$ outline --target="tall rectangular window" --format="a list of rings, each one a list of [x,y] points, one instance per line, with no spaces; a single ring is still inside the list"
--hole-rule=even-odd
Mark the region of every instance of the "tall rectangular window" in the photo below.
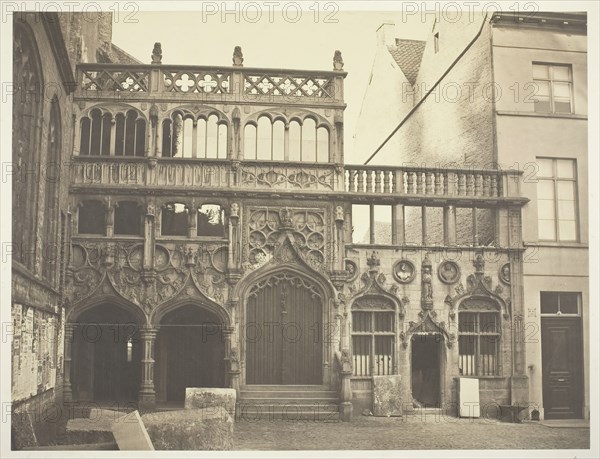
[[[536,86],[536,90],[534,96],[534,108],[536,112],[547,113],[573,113],[572,100],[572,70],[570,65],[557,65],[533,63],[533,80]]]
[[[578,225],[576,192],[577,194],[576,164],[575,160],[565,159],[537,158],[539,169],[538,173],[537,192],[538,218],[538,240],[555,241],[578,241]]]
[[[476,375],[481,376],[493,376],[498,374],[498,359],[500,335],[499,314],[494,312],[459,312],[459,370],[461,375],[470,376]]]
[[[394,311],[353,311],[352,316],[352,342],[353,364],[353,375],[358,376],[385,375],[393,374],[394,325]]]

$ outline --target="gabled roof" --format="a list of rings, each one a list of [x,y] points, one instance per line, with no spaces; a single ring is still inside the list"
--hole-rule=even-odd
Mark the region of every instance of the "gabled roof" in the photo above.
[[[388,50],[410,83],[414,85],[417,77],[425,47],[426,41],[402,39],[396,38],[396,42],[395,46],[388,46]]]

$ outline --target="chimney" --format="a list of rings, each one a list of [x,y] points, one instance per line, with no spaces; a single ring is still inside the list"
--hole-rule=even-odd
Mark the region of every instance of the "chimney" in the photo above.
[[[376,34],[378,46],[395,46],[396,42],[395,29],[395,23],[391,22],[386,22],[381,25],[377,30]]]

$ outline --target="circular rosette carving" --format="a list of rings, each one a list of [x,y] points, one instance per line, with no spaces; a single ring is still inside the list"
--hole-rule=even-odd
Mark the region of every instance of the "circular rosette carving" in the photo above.
[[[400,283],[405,284],[409,283],[414,280],[416,274],[416,270],[414,265],[411,261],[403,259],[395,262],[392,269],[392,273],[395,280]]]
[[[99,247],[93,246],[94,247],[89,247],[86,249],[87,253],[87,263],[91,266],[98,268],[101,262],[101,251]]]
[[[128,262],[131,269],[138,271],[142,270],[143,262],[143,245],[138,245],[131,250],[128,257]]]
[[[214,269],[220,273],[224,273],[226,269],[227,265],[228,255],[228,251],[227,247],[221,247],[212,252],[211,257],[211,262]]]
[[[267,256],[266,252],[261,249],[257,248],[250,250],[249,260],[251,264],[260,264],[264,263],[267,257]]]
[[[307,240],[307,245],[309,249],[313,250],[317,250],[322,249],[325,243],[323,235],[319,233],[315,232],[314,232],[309,235],[309,236]]]
[[[307,261],[314,267],[319,267],[323,265],[324,261],[324,257],[323,253],[318,250],[310,250],[307,255]]]
[[[249,242],[250,246],[255,247],[263,247],[266,243],[267,242],[267,238],[263,232],[259,231],[252,231],[250,234],[249,238]]]
[[[344,266],[345,270],[348,274],[347,280],[348,282],[352,282],[357,279],[359,272],[357,264],[352,260],[345,260]]]
[[[156,246],[155,249],[154,266],[157,271],[161,271],[167,268],[169,264],[170,259],[168,250],[162,246]]]
[[[325,227],[324,221],[322,216],[317,213],[309,212],[307,214],[307,224],[308,228],[312,231],[321,233],[324,231]]]
[[[453,261],[444,261],[439,265],[438,270],[438,276],[441,281],[446,284],[452,284],[458,282],[461,274],[459,265]]]
[[[261,210],[261,211],[254,211],[250,217],[250,221],[249,226],[251,230],[260,230],[264,228],[266,224],[266,212]]]
[[[499,279],[504,283],[508,285],[510,285],[511,281],[511,276],[510,263],[504,263],[499,269]]]
[[[296,232],[293,236],[293,243],[296,248],[304,249],[307,245],[307,241],[305,235],[301,233]]]

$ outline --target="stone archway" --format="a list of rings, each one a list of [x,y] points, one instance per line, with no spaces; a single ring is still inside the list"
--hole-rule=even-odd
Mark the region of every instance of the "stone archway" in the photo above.
[[[157,401],[170,404],[182,404],[185,398],[185,391],[187,387],[225,387],[226,382],[225,373],[226,341],[225,337],[226,331],[223,322],[214,312],[192,303],[187,303],[171,309],[160,317],[156,345],[155,379],[156,397]]]
[[[67,343],[70,348],[65,353],[70,362],[69,368],[65,367],[74,399],[81,401],[92,401],[102,403],[136,404],[141,382],[141,367],[143,348],[140,337],[141,328],[144,324],[135,313],[112,302],[107,301],[90,306],[79,312],[72,322],[67,325],[68,331]]]

